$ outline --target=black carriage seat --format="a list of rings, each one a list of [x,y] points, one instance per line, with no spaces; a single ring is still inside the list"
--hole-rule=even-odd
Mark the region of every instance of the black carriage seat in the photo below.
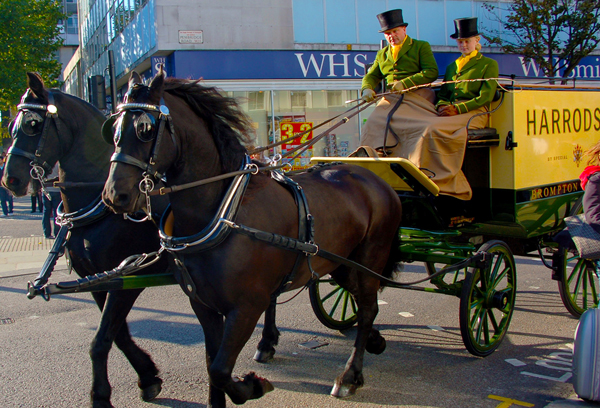
[[[493,102],[500,101],[496,107],[490,111],[477,114],[470,118],[466,125],[468,130],[467,137],[467,147],[469,148],[499,146],[500,142],[500,137],[496,129],[491,127],[487,127],[479,129],[469,129],[470,122],[475,117],[483,115],[488,115],[488,124],[489,122],[489,115],[499,109],[503,102],[504,96],[504,92],[500,92],[500,90],[496,90],[493,100]]]

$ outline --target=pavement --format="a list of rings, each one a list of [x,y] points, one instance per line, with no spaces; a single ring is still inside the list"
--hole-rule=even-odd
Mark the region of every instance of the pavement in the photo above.
[[[31,275],[37,275],[41,269],[55,240],[44,238],[41,232],[41,213],[31,213],[30,197],[14,198],[14,206],[13,213],[8,217],[0,217],[0,279],[18,276]],[[569,398],[555,401],[545,406],[547,408],[600,407],[600,403],[585,401],[579,398],[574,392]],[[65,258],[60,257],[54,270],[67,269]],[[503,403],[498,406],[508,406]],[[35,233],[39,230],[39,234]]]
[[[0,217],[0,278],[30,274],[34,271],[39,272],[55,240],[44,238],[41,226],[42,213],[37,212],[31,213],[31,201],[29,197],[14,198],[13,213],[6,217]],[[66,262],[64,257],[59,259],[55,269],[66,269]]]

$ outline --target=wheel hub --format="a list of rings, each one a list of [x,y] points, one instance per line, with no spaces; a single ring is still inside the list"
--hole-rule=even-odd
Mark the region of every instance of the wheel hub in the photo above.
[[[491,309],[492,307],[502,311],[505,310],[508,305],[509,301],[509,293],[505,291],[492,291],[489,297],[489,302],[486,302]]]

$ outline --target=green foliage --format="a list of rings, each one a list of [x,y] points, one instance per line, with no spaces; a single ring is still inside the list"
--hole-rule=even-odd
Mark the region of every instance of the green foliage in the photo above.
[[[25,91],[27,87],[27,81],[26,72],[38,72],[48,86],[57,86],[61,70],[61,66],[56,57],[63,40],[59,36],[59,20],[64,18],[61,2],[54,0],[0,0],[0,58],[2,62],[2,72],[0,76],[0,109],[5,110],[19,102],[20,97]]]
[[[571,73],[581,60],[597,47],[600,41],[600,2],[596,0],[515,0],[511,3],[501,6],[485,3],[484,7],[492,13],[494,19],[502,24],[504,33],[504,40],[497,31],[487,31],[484,36],[491,44],[501,46],[505,52],[523,55],[526,62],[534,61],[544,71],[545,75],[551,78],[557,77],[568,78]],[[499,17],[498,12],[506,16],[504,20]],[[511,35],[512,39],[507,39],[506,32]]]

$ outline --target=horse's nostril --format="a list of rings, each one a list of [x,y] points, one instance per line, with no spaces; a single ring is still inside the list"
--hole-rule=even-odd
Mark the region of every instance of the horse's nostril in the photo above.
[[[7,181],[7,185],[11,187],[15,187],[19,185],[20,183],[19,179],[15,177],[8,177],[6,183]]]

